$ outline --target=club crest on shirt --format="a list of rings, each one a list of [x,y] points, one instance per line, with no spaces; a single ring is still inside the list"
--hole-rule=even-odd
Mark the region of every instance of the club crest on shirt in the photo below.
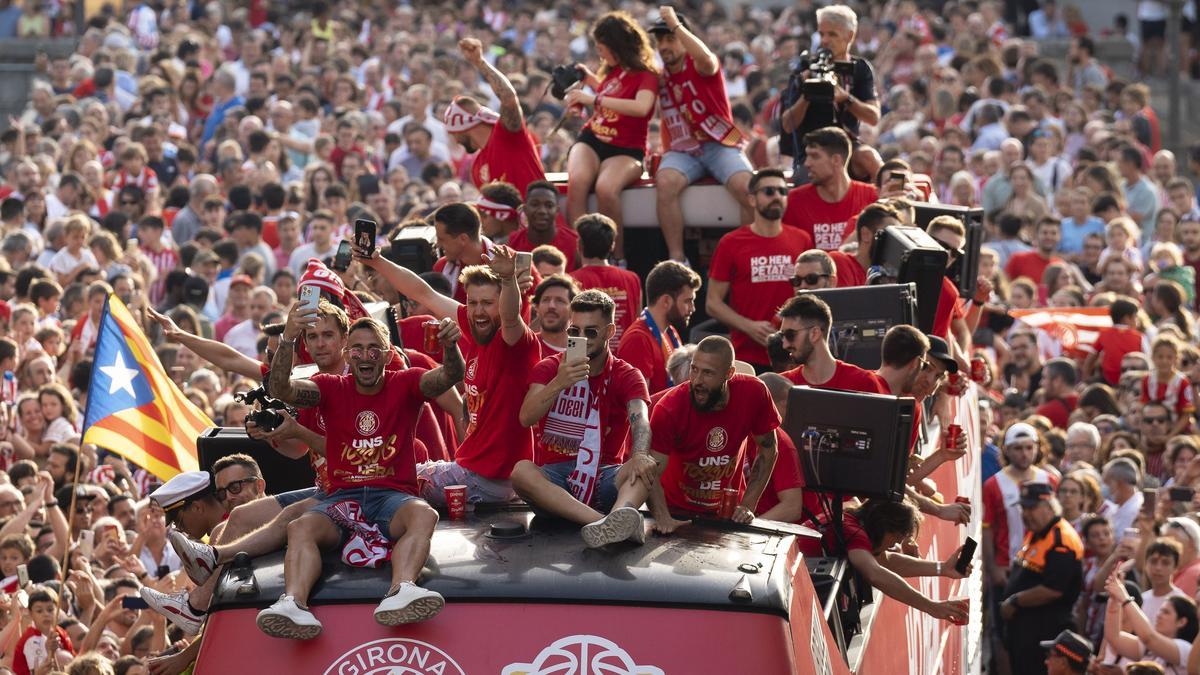
[[[359,413],[356,419],[356,428],[361,435],[366,436],[373,434],[377,430],[379,422],[378,416],[372,411],[368,410],[364,410]]]
[[[470,379],[474,379],[475,377],[478,359],[473,357],[469,363],[468,363],[466,371],[466,378]]]
[[[726,446],[728,439],[728,435],[723,427],[715,427],[707,434],[706,445],[707,449],[711,452],[717,452],[721,450]]]

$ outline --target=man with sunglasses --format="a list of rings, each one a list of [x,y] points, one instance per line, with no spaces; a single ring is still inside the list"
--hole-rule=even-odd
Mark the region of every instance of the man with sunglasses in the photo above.
[[[970,343],[970,331],[967,324],[967,313],[961,305],[958,291],[956,286],[949,276],[943,275],[942,286],[931,334],[947,339],[951,349],[951,353],[959,363],[960,367],[967,368],[967,359],[962,353]],[[962,222],[952,216],[942,215],[932,219],[927,227],[927,233],[947,251],[947,270],[965,255],[966,230]]]
[[[834,390],[879,393],[879,385],[875,374],[852,364],[833,358],[828,342],[832,321],[832,314],[828,305],[818,297],[810,293],[803,292],[788,300],[779,311],[784,347],[791,355],[796,367],[781,374],[795,385],[819,387]]]
[[[1139,427],[1141,443],[1138,447],[1144,452],[1146,474],[1163,481],[1171,475],[1172,469],[1165,461],[1165,449],[1174,420],[1173,410],[1162,402],[1149,402],[1141,406]]]
[[[437,336],[444,353],[442,366],[432,369],[385,370],[390,358],[388,329],[372,318],[362,317],[350,325],[345,352],[350,369],[346,375],[319,373],[306,380],[290,379],[294,343],[299,334],[298,305],[292,311],[272,364],[269,390],[281,400],[304,408],[317,408],[326,423],[326,470],[331,492],[322,496],[309,511],[288,525],[288,556],[285,562],[285,593],[275,604],[259,613],[257,624],[269,636],[293,639],[313,639],[323,630],[320,622],[307,608],[308,596],[321,571],[321,550],[336,546],[342,537],[334,518],[348,503],[357,507],[363,520],[378,527],[380,533],[396,542],[391,550],[392,585],[373,615],[380,625],[391,626],[425,620],[437,614],[445,604],[442,596],[414,584],[426,561],[438,515],[418,494],[414,433],[423,401],[434,399],[461,382],[466,367],[457,345],[462,333],[449,317],[441,320]]]
[[[829,253],[816,249],[811,249],[801,254],[797,259],[791,280],[791,284],[797,293],[808,290],[832,288],[837,284],[837,272],[834,262]]]
[[[770,364],[765,348],[768,337],[776,331],[773,321],[777,308],[794,293],[790,282],[797,255],[813,247],[812,236],[796,228],[784,228],[782,219],[787,203],[787,183],[784,173],[777,169],[764,169],[755,173],[748,184],[754,221],[723,236],[717,246],[709,270],[709,284],[706,299],[706,309],[711,316],[729,328],[737,359],[754,365],[757,371],[765,371]]]
[[[262,472],[256,460],[246,454],[239,453],[219,458],[212,466],[215,482],[215,495],[229,511],[262,497],[265,493],[266,484],[262,477]]]
[[[568,336],[586,338],[587,359],[568,359],[565,353],[546,357],[534,367],[520,413],[521,425],[535,427],[535,461],[519,461],[512,474],[514,489],[536,508],[581,525],[584,542],[592,548],[627,540],[644,543],[644,522],[638,510],[657,477],[657,467],[650,456],[649,397],[644,378],[636,368],[610,354],[609,341],[614,331],[615,302],[601,291],[591,290],[578,294],[571,303]]]

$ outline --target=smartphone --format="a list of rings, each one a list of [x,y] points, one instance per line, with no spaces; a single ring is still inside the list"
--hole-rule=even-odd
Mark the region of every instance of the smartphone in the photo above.
[[[970,537],[966,537],[955,567],[956,571],[962,575],[966,574],[968,566],[973,559],[977,548],[977,541]]]
[[[897,173],[892,173],[889,177],[889,186],[894,190],[903,190],[908,182],[908,174],[903,172],[899,172]]]
[[[355,243],[362,251],[366,257],[372,256],[374,252],[378,226],[376,222],[368,219],[359,219],[355,221]]]
[[[573,336],[567,336],[566,359],[571,360],[587,359],[587,347],[586,338],[582,336],[575,337]]]
[[[87,529],[80,532],[80,541],[79,548],[81,553],[85,559],[91,559],[94,552],[94,539],[95,535],[94,531],[90,529]]]
[[[515,273],[519,275],[527,273],[531,270],[532,264],[532,252],[517,252],[514,261]]]
[[[18,588],[23,588],[29,585],[30,581],[26,564],[21,564],[17,566]]]
[[[145,600],[139,596],[130,594],[122,597],[122,607],[125,609],[141,610],[142,609],[149,609],[149,606]]]
[[[1186,486],[1175,486],[1168,488],[1169,499],[1173,502],[1179,502],[1189,504],[1193,500],[1195,492],[1194,488]]]
[[[1142,511],[1146,513],[1154,513],[1156,509],[1156,501],[1158,492],[1158,488],[1145,488],[1142,490],[1143,500]]]
[[[320,297],[320,291],[316,286],[309,284],[301,287],[299,296],[300,298],[300,310],[308,310],[317,311]]]
[[[348,270],[352,259],[353,249],[352,244],[346,240],[342,240],[339,244],[338,248],[332,263],[332,268],[337,271],[342,272]]]

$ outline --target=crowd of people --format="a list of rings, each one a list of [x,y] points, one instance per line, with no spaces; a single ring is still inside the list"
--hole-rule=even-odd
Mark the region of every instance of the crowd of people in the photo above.
[[[540,515],[577,523],[586,546],[637,545],[688,526],[696,516],[809,523],[827,534],[811,553],[845,555],[864,582],[943,621],[967,622],[966,601],[929,597],[905,579],[962,576],[958,549],[935,561],[913,544],[923,517],[965,524],[981,509],[989,672],[1199,673],[1197,581],[1200,576],[1200,447],[1194,399],[1200,376],[1195,278],[1200,265],[1198,150],[1179,158],[1165,147],[1146,84],[1124,80],[1096,58],[1100,27],[1088,28],[1070,3],[979,0],[755,6],[625,7],[471,1],[459,8],[316,3],[134,3],[122,16],[105,9],[79,26],[57,3],[0,6],[0,34],[80,34],[75,54],[40,58],[27,109],[0,136],[0,469],[0,673],[181,673],[196,659],[220,569],[242,550],[256,556],[286,548],[286,594],[257,618],[272,637],[318,640],[323,627],[307,600],[327,550],[352,530],[356,564],[391,562],[391,587],[373,614],[385,626],[435,619],[445,600],[419,579],[439,517],[461,485],[470,504],[524,500]],[[80,440],[94,366],[101,315],[110,295],[130,307],[175,385],[219,426],[236,427],[315,468],[314,487],[271,496],[255,459],[239,453],[163,482],[110,450]],[[804,487],[795,441],[783,429],[793,385],[913,397],[921,415],[945,429],[970,386],[979,394],[982,446],[968,448],[965,435],[922,449],[915,428],[905,499],[849,502],[842,523],[828,523],[830,495]],[[929,331],[901,324],[887,331],[876,371],[835,358],[834,311],[813,290],[879,283],[874,241],[887,228],[916,225],[925,202],[978,208],[985,235],[973,297],[961,297],[950,276],[969,251],[968,220],[941,214],[923,227],[949,265]],[[692,261],[685,252],[684,188],[707,177],[721,183],[742,209],[742,224]],[[666,258],[647,270],[627,270],[621,196],[643,173],[652,180]],[[1145,1],[1115,34],[1140,44],[1144,73],[1161,69],[1163,3]],[[984,468],[979,503],[951,502],[931,476],[970,453]],[[390,242],[431,225],[439,257],[429,271],[395,264]],[[261,385],[297,411],[272,430],[247,419],[252,408],[235,396]],[[1045,38],[1070,40],[1066,64],[1039,56]],[[713,322],[689,344],[698,302]],[[355,237],[357,221],[374,222],[376,239]],[[383,323],[366,310],[375,301],[394,309]],[[320,290],[317,305],[298,302],[304,286]],[[1053,322],[1037,320],[1039,309],[1063,310]],[[311,377],[290,376],[299,363],[316,367]]]

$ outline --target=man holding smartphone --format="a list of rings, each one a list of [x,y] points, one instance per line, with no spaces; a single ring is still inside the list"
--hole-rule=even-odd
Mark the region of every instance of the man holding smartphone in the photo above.
[[[534,367],[520,411],[521,425],[535,428],[535,460],[518,462],[512,473],[513,486],[533,507],[582,525],[582,537],[590,548],[631,539],[642,544],[646,534],[639,509],[657,478],[657,467],[650,455],[649,396],[643,376],[636,368],[612,355],[608,344],[615,330],[613,300],[601,291],[587,290],[572,299],[568,339],[582,348],[544,358]]]

